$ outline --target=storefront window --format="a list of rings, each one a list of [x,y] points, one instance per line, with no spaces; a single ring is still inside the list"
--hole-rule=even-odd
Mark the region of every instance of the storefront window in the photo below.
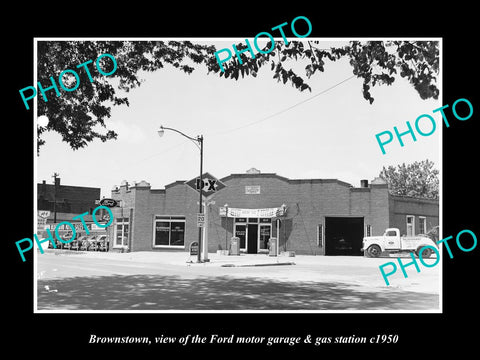
[[[372,236],[372,225],[366,225],[365,232],[365,236],[368,237]]]
[[[406,222],[407,236],[414,236],[415,234],[415,217],[412,215],[407,215],[406,218]]]
[[[268,249],[268,242],[271,236],[271,225],[260,225],[259,244],[259,249]]]
[[[119,218],[116,220],[115,237],[115,242],[114,246],[117,247],[123,247],[128,246],[128,242],[129,226],[128,218]]]
[[[240,249],[246,249],[246,225],[235,224],[235,236],[239,238],[240,238]]]
[[[317,227],[317,244],[319,247],[323,247],[323,224],[319,224]]]
[[[170,233],[170,222],[157,221],[156,223],[156,227],[155,244],[157,246],[166,245],[166,246],[170,245],[170,239],[169,241]]]
[[[424,234],[424,236],[427,232],[427,218],[424,216],[419,216],[418,219],[418,230],[420,234]]]
[[[154,246],[161,246],[184,247],[185,222],[184,218],[176,217],[168,217],[164,218],[158,218],[155,220],[154,241]]]

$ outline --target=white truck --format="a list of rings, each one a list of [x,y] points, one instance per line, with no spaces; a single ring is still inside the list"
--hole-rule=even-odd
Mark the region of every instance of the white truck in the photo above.
[[[428,245],[436,247],[435,241],[424,235],[414,236],[400,236],[400,232],[398,228],[387,228],[385,232],[382,236],[374,236],[364,237],[362,249],[368,257],[379,257],[382,252],[392,253],[409,252],[413,252],[418,256],[420,249],[425,246]],[[427,247],[422,252],[422,258],[429,258],[433,252],[433,249]]]

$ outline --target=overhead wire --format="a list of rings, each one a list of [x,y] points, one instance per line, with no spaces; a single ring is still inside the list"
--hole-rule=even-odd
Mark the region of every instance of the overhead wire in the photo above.
[[[279,115],[292,109],[313,99],[328,92],[329,91],[346,82],[355,77],[357,75],[353,75],[349,77],[312,96],[286,108],[275,113],[260,119],[247,124],[243,125],[224,131],[212,134],[213,135],[221,135],[225,134],[245,128],[259,123],[267,120],[271,118]]]
[[[308,98],[298,102],[288,107],[277,112],[262,118],[254,121],[228,130],[210,134],[212,136],[222,135],[236,131],[244,128],[249,127],[262,122],[284,113],[309,101],[319,96],[324,94],[333,89],[350,80],[357,75],[351,75],[351,76],[331,86]],[[153,154],[141,159],[137,159],[133,162],[136,164],[164,154],[170,151],[183,145],[183,143],[179,143],[171,147],[160,152]]]

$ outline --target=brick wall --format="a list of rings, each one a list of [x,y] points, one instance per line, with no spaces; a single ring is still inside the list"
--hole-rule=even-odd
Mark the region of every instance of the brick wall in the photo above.
[[[51,184],[42,183],[37,185],[37,209],[54,211],[54,199],[56,198],[56,211],[59,212],[72,213],[79,214],[88,211],[90,214],[97,206],[94,201],[100,199],[100,188],[84,187],[78,186],[58,185],[56,190],[56,197],[55,195],[55,186]]]
[[[293,250],[300,254],[324,254],[324,248],[317,245],[317,227],[320,223],[325,228],[325,218],[333,216],[350,217],[363,217],[365,225],[372,225],[372,235],[381,235],[387,227],[401,223],[396,217],[402,216],[402,212],[411,212],[416,208],[418,214],[430,214],[432,221],[438,223],[438,202],[428,203],[389,197],[387,183],[372,183],[369,187],[354,188],[349,184],[333,179],[292,180],[273,174],[233,174],[220,180],[227,186],[211,198],[215,203],[208,206],[209,225],[208,230],[208,248],[211,253],[220,248],[225,248],[225,238],[228,248],[233,232],[234,219],[221,217],[218,210],[226,204],[231,208],[265,208],[280,207],[283,203],[288,207],[278,235],[274,221],[272,224],[272,236],[280,236],[280,250]],[[124,213],[132,208],[133,224],[131,222],[131,251],[167,250],[164,248],[154,248],[153,243],[155,215],[172,216],[185,216],[185,242],[183,251],[188,251],[190,243],[198,240],[198,228],[196,224],[196,215],[198,211],[198,193],[186,185],[181,180],[166,186],[164,190],[152,190],[148,183],[142,182],[131,187],[124,186],[111,193],[113,198],[124,200]],[[245,186],[260,186],[260,194],[246,194]],[[113,216],[119,216],[121,209],[115,207]]]
[[[419,223],[420,225],[419,217],[422,216],[426,217],[427,232],[434,227],[439,225],[439,205],[437,200],[406,197],[402,197],[390,195],[389,197],[390,205],[390,227],[394,227],[399,228],[401,234],[407,234],[406,215],[414,215],[415,234],[420,234]]]

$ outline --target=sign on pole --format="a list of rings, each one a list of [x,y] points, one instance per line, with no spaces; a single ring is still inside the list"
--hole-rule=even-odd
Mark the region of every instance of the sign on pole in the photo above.
[[[203,228],[205,224],[205,214],[201,213],[197,213],[197,227],[201,227]]]
[[[117,200],[109,198],[104,198],[99,201],[99,203],[100,205],[108,207],[114,207],[118,206],[118,204]]]
[[[214,194],[220,190],[226,187],[226,185],[212,175],[207,172],[202,175],[202,180],[200,183],[200,178],[198,177],[184,183],[193,189],[200,192],[201,190],[202,195],[206,198]]]

